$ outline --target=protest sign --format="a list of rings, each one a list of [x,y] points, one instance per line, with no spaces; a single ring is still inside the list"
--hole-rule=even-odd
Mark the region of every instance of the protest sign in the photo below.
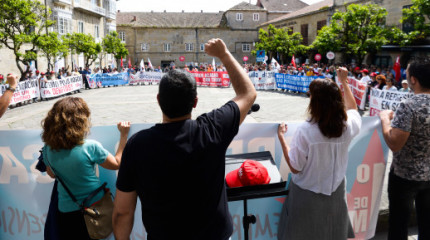
[[[365,109],[365,105],[367,94],[367,84],[360,81],[352,77],[348,77],[348,80],[350,88],[355,99],[356,103],[359,107],[359,109],[363,110]],[[336,81],[343,93],[343,87],[341,83],[339,81],[337,77],[336,76]]]
[[[229,87],[230,85],[230,80],[229,76],[227,72],[190,72],[194,77],[198,86],[220,87]]]
[[[152,83],[159,84],[160,81],[164,73],[160,72],[144,72],[142,71],[135,74],[130,74],[130,79],[129,84],[144,83]]]
[[[123,73],[115,73],[117,74],[104,73],[88,74],[86,75],[88,83],[91,89],[92,88],[93,88],[105,86],[110,86],[125,85],[129,83],[129,73],[125,72]]]
[[[372,88],[370,92],[370,100],[369,104],[370,110],[369,115],[372,116],[376,116],[380,111],[385,110],[391,110],[396,111],[397,108],[400,103],[400,102],[413,96],[413,93],[403,92],[398,91],[382,90],[376,88]]]
[[[300,92],[305,93],[309,91],[309,86],[312,81],[317,78],[322,78],[324,77],[308,76],[303,76],[284,74],[280,73],[276,73],[275,76],[277,88]]]
[[[273,71],[252,71],[248,73],[249,78],[250,78],[254,85],[255,89],[260,90],[276,89],[275,72]]]
[[[42,99],[46,98],[50,98],[59,96],[64,95],[71,92],[77,91],[83,88],[83,84],[82,75],[78,75],[78,76],[63,77],[62,79],[50,80],[46,82],[42,81],[41,80],[40,87],[41,97]]]
[[[14,130],[12,131],[0,131],[0,191],[2,198],[0,205],[0,239],[17,240],[24,240],[43,239],[43,232],[53,183],[53,179],[43,173],[38,172],[35,168],[40,149],[43,145],[40,138],[40,130]],[[362,128],[359,135],[353,139],[349,148],[349,158],[346,176],[347,182],[346,187],[349,213],[353,228],[357,239],[369,239],[374,235],[377,219],[388,150],[381,133],[379,118],[375,117],[365,117],[363,121]],[[277,123],[245,123],[240,128],[239,132],[230,145],[226,154],[234,154],[263,151],[270,151],[283,176],[287,177],[288,173],[280,144],[277,138]],[[254,240],[276,239],[279,218],[285,197],[281,196],[261,199],[248,200],[248,212],[256,216],[256,224],[250,224],[250,234]],[[105,126],[101,127],[93,127],[88,138],[98,140],[110,153],[115,153],[115,147],[118,143],[119,133],[116,126]],[[233,219],[233,240],[243,239],[242,219],[243,215],[243,206],[241,201],[229,202],[229,209]],[[135,214],[135,221],[131,239],[147,239],[145,231],[142,224],[140,202],[138,202]],[[110,189],[115,193],[116,172],[98,167],[96,171],[99,175],[102,182],[107,181]],[[301,123],[288,123],[289,128],[286,137],[288,143],[293,135]],[[153,124],[133,124],[130,131],[130,136],[143,129],[149,128]],[[112,235],[109,239],[115,239]]]
[[[39,97],[39,89],[38,80],[34,78],[34,79],[18,82],[16,89],[11,100],[10,105],[34,99]],[[0,96],[2,96],[6,90],[9,85],[7,84],[5,85],[0,85]]]

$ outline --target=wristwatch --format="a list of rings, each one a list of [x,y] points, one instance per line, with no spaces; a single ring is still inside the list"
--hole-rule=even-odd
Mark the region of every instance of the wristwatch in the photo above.
[[[10,86],[6,88],[6,90],[10,90],[11,92],[15,92],[16,90],[16,88],[10,87]]]

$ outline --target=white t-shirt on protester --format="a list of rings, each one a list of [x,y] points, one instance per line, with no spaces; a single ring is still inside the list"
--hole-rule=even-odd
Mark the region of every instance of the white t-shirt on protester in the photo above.
[[[367,84],[370,80],[371,82],[371,78],[367,75],[365,76],[363,76],[360,81],[365,84]]]
[[[361,117],[357,110],[348,110],[347,113],[348,118],[347,122],[347,126],[341,137],[335,138],[328,138],[323,136],[317,124],[306,121],[296,131],[293,137],[289,154],[290,162],[293,168],[301,172],[292,175],[292,181],[297,185],[303,189],[309,190],[316,193],[321,193],[327,195],[331,195],[339,186],[345,177],[348,159],[348,148],[351,141],[359,132],[361,127]]]

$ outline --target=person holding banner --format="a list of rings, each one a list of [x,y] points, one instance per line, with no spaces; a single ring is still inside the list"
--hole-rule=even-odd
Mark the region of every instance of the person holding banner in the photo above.
[[[7,82],[9,85],[6,89],[6,91],[0,97],[0,119],[6,111],[9,106],[11,100],[16,89],[18,80],[16,79],[18,79],[16,75],[9,74],[7,77]]]
[[[127,141],[128,134],[130,127],[130,122],[122,122],[118,123],[118,129],[120,133],[120,139],[117,151],[115,157],[111,154],[98,142],[94,140],[85,139],[90,130],[90,110],[85,102],[82,98],[74,97],[66,97],[56,102],[42,122],[42,139],[45,144],[43,151],[43,158],[44,162],[47,167],[47,172],[52,178],[59,177],[80,203],[102,185],[99,179],[96,175],[95,166],[97,164],[106,169],[117,170],[121,163],[122,152]],[[90,239],[81,209],[72,199],[63,185],[59,183],[57,188],[58,192],[58,208],[57,215],[58,231],[61,239]],[[88,204],[90,205],[102,198],[104,192],[100,191],[97,195],[90,199]]]
[[[119,240],[129,239],[132,231],[137,198],[141,201],[143,223],[147,234],[147,239],[167,239],[224,240],[229,239],[233,232],[233,221],[228,209],[225,181],[225,152],[239,129],[239,125],[243,122],[257,95],[252,82],[221,39],[211,39],[205,45],[205,51],[209,56],[218,57],[226,67],[236,94],[234,98],[221,107],[200,116],[195,120],[191,119],[192,108],[197,106],[197,84],[191,74],[185,71],[171,70],[161,79],[157,99],[162,112],[163,122],[149,129],[141,131],[130,138],[124,151],[124,158],[118,174],[116,195],[114,204],[113,223],[115,238]]]
[[[310,85],[310,102],[308,107],[309,119],[296,130],[291,142],[291,148],[287,144],[284,136],[288,129],[287,124],[281,123],[278,128],[278,135],[286,161],[293,175],[289,187],[290,192],[283,206],[279,223],[278,234],[278,240],[293,239],[317,239],[321,240],[346,239],[354,235],[349,219],[346,198],[346,192],[345,179],[348,160],[348,148],[351,141],[359,133],[361,126],[361,118],[357,110],[356,103],[348,83],[348,70],[342,67],[336,71],[344,89],[344,99],[338,85],[330,79],[315,79]]]
[[[411,213],[415,203],[416,214],[418,225],[418,239],[430,239],[430,128],[430,58],[425,61],[412,61],[408,66],[406,72],[408,83],[414,94],[411,98],[402,101],[396,110],[395,114],[390,110],[381,111],[379,116],[381,120],[382,130],[384,138],[388,146],[393,152],[393,159],[389,174],[388,187],[389,211],[389,222],[388,239],[395,239],[404,240],[408,239],[408,225]]]

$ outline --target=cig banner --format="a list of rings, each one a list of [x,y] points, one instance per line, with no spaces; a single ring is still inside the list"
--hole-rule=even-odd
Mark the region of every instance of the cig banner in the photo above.
[[[50,98],[59,96],[64,95],[71,92],[79,90],[84,87],[83,86],[83,82],[82,75],[78,75],[80,76],[73,76],[67,77],[60,79],[54,80],[50,80],[47,82],[41,81],[40,85],[41,97],[42,98]]]
[[[11,100],[10,105],[30,100],[34,99],[39,97],[39,88],[38,81],[37,79],[34,79],[30,80],[22,81],[17,84],[16,91],[15,91]],[[5,85],[0,85],[0,96],[3,95],[9,85],[7,84]]]
[[[229,76],[227,72],[190,72],[194,77],[198,86],[215,87],[229,87],[230,85],[230,80]]]
[[[129,83],[129,73],[124,72],[126,73],[120,73],[112,74],[104,73],[88,74],[86,75],[88,83],[90,87],[90,88],[94,88],[104,86],[106,86],[125,85]]]
[[[376,88],[372,88],[370,92],[370,100],[369,104],[370,110],[370,116],[374,116],[378,114],[380,111],[385,110],[391,110],[395,111],[402,100],[407,99],[413,96],[413,93],[396,91],[384,90],[380,90]]]
[[[150,83],[159,84],[160,81],[164,73],[160,72],[139,72],[135,74],[130,74],[130,79],[129,84],[144,83]]]
[[[252,71],[248,73],[249,78],[250,78],[254,85],[255,89],[260,90],[269,90],[276,89],[275,72],[273,71]]]
[[[323,78],[322,77],[310,76],[301,76],[285,74],[280,73],[276,73],[275,75],[276,83],[277,88],[282,89],[304,93],[308,92],[310,83],[315,79],[319,78]]]
[[[348,77],[349,85],[350,87],[356,102],[360,109],[363,110],[365,109],[365,105],[367,93],[367,84],[363,83],[360,81],[354,78],[350,77]],[[341,83],[339,81],[337,77],[336,76],[336,81],[343,93],[343,87]]]
[[[42,143],[40,137],[40,130],[16,130],[14,131],[0,131],[0,239],[15,240],[36,240],[43,239],[43,231],[50,199],[53,181],[50,177],[35,170],[36,163]],[[347,173],[347,196],[349,213],[357,239],[369,239],[374,235],[381,194],[388,151],[380,131],[380,123],[377,117],[363,118],[363,124],[361,132],[352,142],[349,148],[349,157]],[[248,123],[241,126],[238,134],[228,148],[227,154],[234,154],[263,151],[270,151],[283,175],[286,180],[289,172],[282,154],[282,150],[276,135],[278,123]],[[250,236],[256,240],[275,240],[282,205],[285,200],[284,196],[248,200],[248,213],[256,216],[256,223],[250,225]],[[116,126],[92,127],[90,138],[101,142],[105,148],[114,153],[120,137]],[[234,227],[233,240],[242,240],[244,235],[242,226],[243,206],[241,201],[229,202],[230,212],[233,218]],[[142,225],[140,203],[137,203],[134,226],[131,239],[147,239],[145,231]],[[102,181],[108,181],[108,187],[115,193],[116,172],[99,167],[97,171]],[[153,124],[135,124],[131,126],[130,136],[142,129],[149,128]],[[290,123],[286,138],[289,143],[293,135],[300,123]],[[112,235],[109,239],[114,239]]]

